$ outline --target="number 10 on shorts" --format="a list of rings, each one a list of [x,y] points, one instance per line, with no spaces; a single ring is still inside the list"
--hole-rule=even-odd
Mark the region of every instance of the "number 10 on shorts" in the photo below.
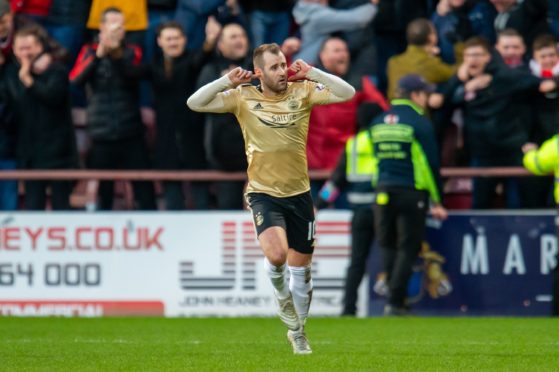
[[[312,222],[308,222],[308,235],[307,240],[310,241],[314,239],[315,239],[316,229],[316,221],[310,221]]]

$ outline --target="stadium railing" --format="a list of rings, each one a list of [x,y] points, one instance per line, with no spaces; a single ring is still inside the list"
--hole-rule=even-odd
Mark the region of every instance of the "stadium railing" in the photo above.
[[[95,204],[100,181],[108,180],[115,181],[204,181],[208,182],[217,181],[244,181],[247,177],[245,172],[197,171],[168,171],[146,170],[14,170],[0,172],[0,180],[17,180],[21,181],[34,180],[58,180],[81,181],[83,193],[78,199],[74,198],[73,205],[83,206],[90,210]],[[524,177],[534,176],[522,167],[496,167],[480,168],[458,167],[447,167],[441,169],[442,178],[465,178],[488,177]],[[310,170],[309,175],[312,180],[327,180],[332,172],[326,170]]]

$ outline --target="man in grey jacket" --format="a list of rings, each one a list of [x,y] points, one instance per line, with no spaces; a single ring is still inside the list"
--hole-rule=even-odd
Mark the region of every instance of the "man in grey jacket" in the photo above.
[[[299,0],[293,10],[293,15],[297,24],[300,26],[302,42],[302,47],[294,59],[302,59],[311,64],[316,64],[321,46],[328,36],[335,32],[356,30],[366,27],[368,23],[372,21],[377,12],[377,5],[380,0],[372,0],[368,3],[362,5],[348,10],[335,9],[328,6],[328,0]]]

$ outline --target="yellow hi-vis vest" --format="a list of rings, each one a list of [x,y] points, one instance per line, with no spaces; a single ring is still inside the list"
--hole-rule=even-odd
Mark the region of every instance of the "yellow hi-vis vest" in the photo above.
[[[374,158],[371,135],[369,130],[364,130],[348,140],[346,144],[346,176],[349,186],[347,196],[348,202],[354,205],[373,204],[375,197],[374,188],[377,178],[377,160]]]
[[[537,175],[544,175],[554,173],[555,177],[554,197],[557,204],[559,204],[559,135],[556,135],[544,142],[540,148],[529,151],[524,155],[523,162],[524,165],[528,170]]]

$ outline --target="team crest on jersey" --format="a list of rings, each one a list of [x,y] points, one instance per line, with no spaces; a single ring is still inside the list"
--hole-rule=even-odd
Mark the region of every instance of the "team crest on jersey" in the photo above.
[[[397,124],[399,121],[399,115],[389,114],[384,117],[384,122],[387,124]]]
[[[288,108],[291,110],[295,110],[299,109],[300,105],[300,102],[296,100],[290,100],[288,103]]]

